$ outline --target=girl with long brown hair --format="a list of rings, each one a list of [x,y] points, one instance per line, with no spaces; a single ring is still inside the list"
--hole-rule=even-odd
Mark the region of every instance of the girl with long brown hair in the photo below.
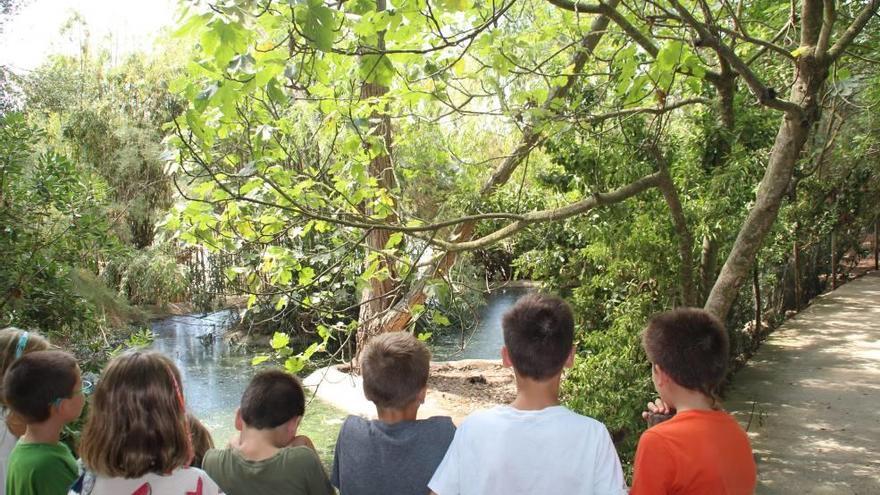
[[[86,424],[81,437],[80,454],[86,472],[71,493],[95,495],[141,495],[156,494],[179,495],[218,495],[220,491],[216,484],[201,470],[190,466],[194,454],[179,372],[172,360],[157,352],[132,351],[118,356],[107,365],[95,390]]]

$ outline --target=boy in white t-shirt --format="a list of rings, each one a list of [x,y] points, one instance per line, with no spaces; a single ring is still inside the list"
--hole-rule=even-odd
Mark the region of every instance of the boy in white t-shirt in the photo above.
[[[558,395],[563,368],[573,366],[573,314],[566,302],[555,296],[533,294],[523,297],[503,318],[504,346],[501,351],[503,364],[514,368],[518,395],[512,404],[476,413],[466,418],[457,431],[447,453],[428,485],[435,495],[506,494],[597,494],[626,495],[626,487],[618,456],[605,426],[594,419],[577,414],[560,405]]]

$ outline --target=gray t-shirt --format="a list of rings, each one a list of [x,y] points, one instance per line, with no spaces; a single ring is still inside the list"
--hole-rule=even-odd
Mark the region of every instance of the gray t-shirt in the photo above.
[[[331,481],[340,491],[340,495],[426,495],[428,491],[427,483],[442,460],[455,434],[455,427],[449,417],[433,417],[428,419],[388,424],[378,420],[371,421],[355,416],[349,416],[341,427],[336,446]]]

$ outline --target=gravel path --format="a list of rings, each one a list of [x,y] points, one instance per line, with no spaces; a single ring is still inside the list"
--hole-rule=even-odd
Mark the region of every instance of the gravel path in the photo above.
[[[735,378],[725,405],[748,430],[758,462],[759,494],[880,494],[880,273],[873,272],[815,299],[811,306],[776,330]]]

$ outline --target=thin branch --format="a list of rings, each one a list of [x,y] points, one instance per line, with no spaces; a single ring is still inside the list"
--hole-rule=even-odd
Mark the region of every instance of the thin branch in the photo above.
[[[537,211],[524,214],[522,219],[511,223],[492,233],[475,240],[455,243],[435,239],[431,242],[443,248],[448,252],[456,252],[483,248],[498,242],[518,232],[535,223],[563,220],[583,213],[597,207],[620,202],[653,187],[657,187],[661,181],[660,173],[657,172],[608,193],[596,193],[587,199],[559,208]]]
[[[835,43],[828,51],[825,57],[829,64],[834,62],[846,49],[854,40],[857,35],[860,34],[870,20],[877,12],[878,6],[880,6],[880,0],[871,0],[866,4],[857,17]]]

